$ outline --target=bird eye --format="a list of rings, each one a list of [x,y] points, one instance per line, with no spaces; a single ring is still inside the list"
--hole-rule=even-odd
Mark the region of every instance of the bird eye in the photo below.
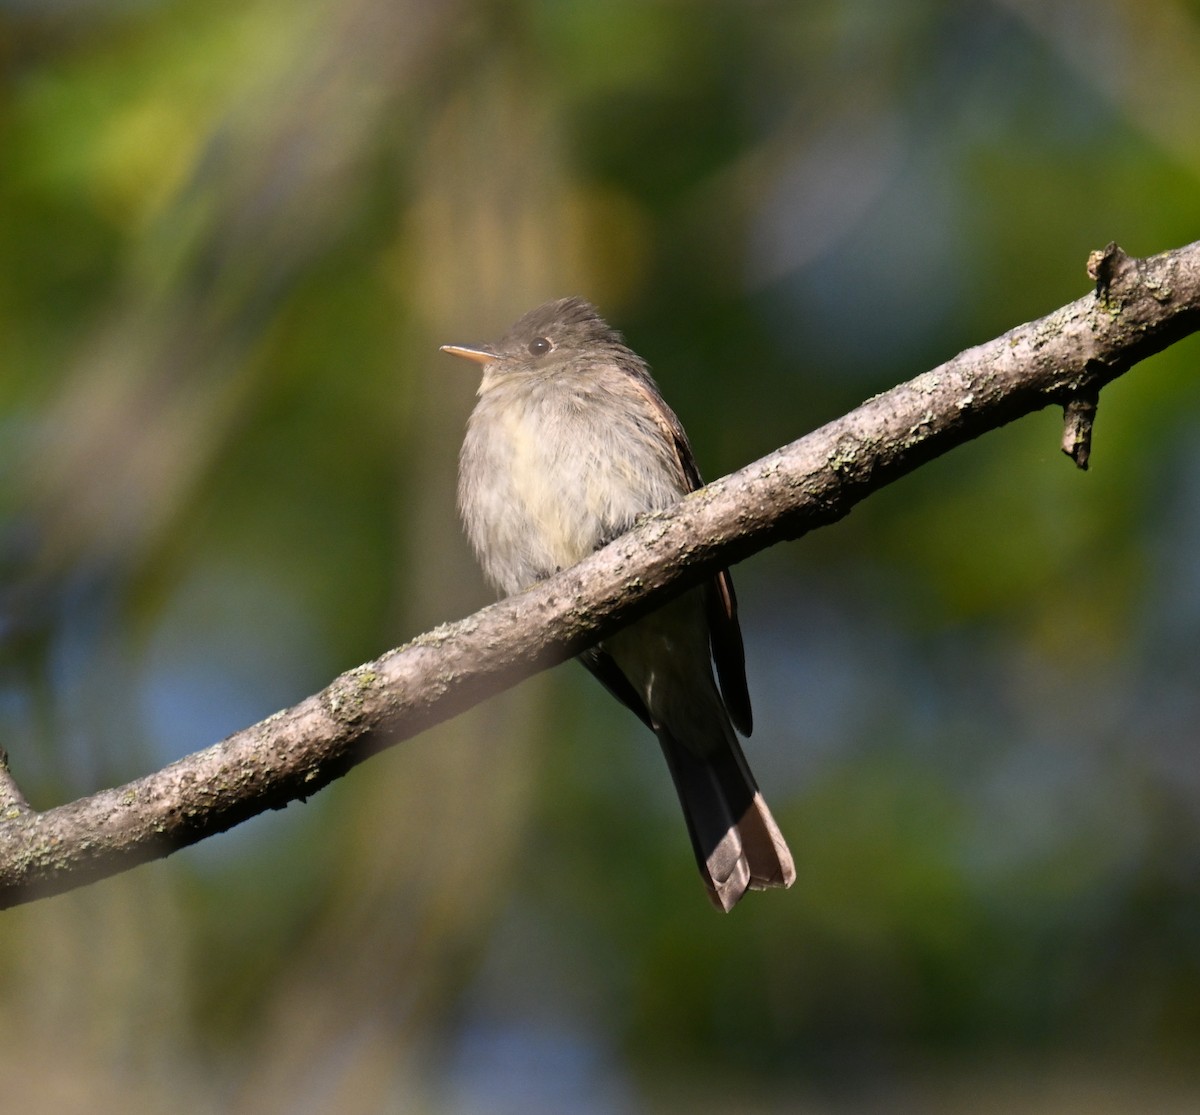
[[[550,340],[545,337],[540,337],[531,341],[528,346],[529,352],[535,356],[540,356],[545,354],[550,351],[553,346]]]

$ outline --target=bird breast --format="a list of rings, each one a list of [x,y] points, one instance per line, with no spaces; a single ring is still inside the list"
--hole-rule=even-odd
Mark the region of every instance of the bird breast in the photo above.
[[[501,592],[512,593],[578,561],[631,526],[640,515],[673,505],[687,490],[673,446],[669,444],[642,394],[624,387],[624,376],[614,368],[611,376],[500,383],[483,392],[470,419],[460,459],[459,500],[467,532],[489,579]]]

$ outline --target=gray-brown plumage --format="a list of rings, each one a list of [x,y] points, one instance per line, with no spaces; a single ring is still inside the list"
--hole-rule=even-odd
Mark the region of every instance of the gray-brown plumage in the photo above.
[[[632,526],[641,515],[669,507],[702,484],[684,429],[660,395],[645,364],[587,301],[571,297],[542,305],[523,316],[496,346],[444,346],[443,350],[482,365],[482,381],[460,455],[459,504],[469,538],[489,580],[502,595],[517,592],[575,563]],[[705,586],[689,591],[580,655],[585,666],[656,733],[673,777],[702,874],[715,905],[728,912],[749,888],[788,887],[795,879],[792,857],[755,783],[733,728],[750,735],[752,722],[733,584],[726,570]]]

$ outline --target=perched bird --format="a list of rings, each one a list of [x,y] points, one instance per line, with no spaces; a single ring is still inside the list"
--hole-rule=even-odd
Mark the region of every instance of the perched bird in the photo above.
[[[441,350],[481,365],[482,380],[460,454],[458,500],[467,533],[487,578],[500,594],[512,594],[574,564],[631,527],[644,514],[672,506],[702,483],[685,431],[660,394],[645,364],[587,301],[574,297],[546,303],[523,316],[496,345],[444,346]],[[702,875],[715,905],[728,912],[748,889],[790,886],[796,877],[791,854],[753,778],[733,726],[749,736],[752,722],[735,596],[729,571],[721,571],[708,584],[688,591],[579,656],[587,668],[655,732],[670,768]]]

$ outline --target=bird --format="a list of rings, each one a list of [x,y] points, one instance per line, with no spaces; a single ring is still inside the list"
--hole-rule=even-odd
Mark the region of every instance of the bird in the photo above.
[[[670,507],[703,484],[685,429],[661,395],[647,365],[586,299],[567,296],[529,310],[496,344],[444,345],[441,351],[480,365],[481,379],[459,456],[458,503],[465,530],[485,576],[500,596],[516,594],[586,557],[632,527],[644,515]],[[754,779],[736,732],[749,736],[753,726],[736,598],[729,570],[720,570],[706,583],[688,590],[580,654],[579,659],[613,696],[636,714],[658,739],[679,797],[696,860],[711,902],[728,913],[749,889],[787,888],[796,880],[793,857]]]

